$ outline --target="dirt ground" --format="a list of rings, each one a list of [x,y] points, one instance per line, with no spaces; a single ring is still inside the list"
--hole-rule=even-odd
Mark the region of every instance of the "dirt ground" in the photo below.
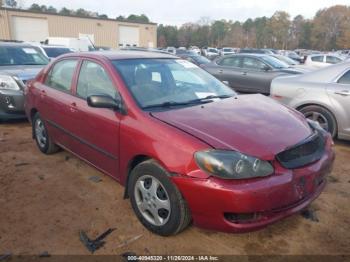
[[[242,234],[229,234],[202,230],[192,226],[179,235],[165,238],[150,233],[139,223],[128,200],[123,200],[123,187],[114,181],[70,154],[63,151],[51,156],[46,156],[40,153],[31,137],[31,127],[25,122],[0,123],[0,254],[9,253],[25,255],[36,255],[46,251],[50,254],[90,254],[79,240],[79,230],[85,230],[89,236],[94,237],[111,227],[117,229],[106,238],[106,245],[94,254],[121,254],[125,252],[134,252],[141,255],[158,254],[213,254],[217,255],[230,254],[306,254],[310,255],[335,254],[350,254],[350,142],[336,142],[337,159],[325,191],[321,195],[311,206],[319,221],[313,221],[297,214],[257,232]],[[97,176],[103,180],[97,183],[90,180],[91,176]]]

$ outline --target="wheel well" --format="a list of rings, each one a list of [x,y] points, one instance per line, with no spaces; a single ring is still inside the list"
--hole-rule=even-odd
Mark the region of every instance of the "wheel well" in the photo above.
[[[30,112],[30,120],[29,118],[30,122],[32,122],[32,120],[37,112],[38,112],[36,108],[32,108]],[[34,133],[34,129],[32,129],[32,138],[34,139],[35,138]]]
[[[127,177],[125,185],[124,198],[124,199],[129,198],[128,192],[128,188],[129,178],[132,171],[137,165],[147,160],[151,159],[151,157],[144,155],[137,155],[131,160],[129,162],[127,170]]]
[[[31,122],[33,118],[36,113],[38,112],[36,108],[32,108],[34,109],[31,109],[30,114],[30,120]]]
[[[336,117],[334,113],[328,108],[322,105],[321,105],[314,103],[308,103],[310,104],[305,104],[300,106],[295,109],[299,111],[301,110],[301,109],[306,107],[309,106],[317,106],[322,108],[326,110],[334,117],[336,125],[336,133],[337,135],[338,126],[338,122]]]

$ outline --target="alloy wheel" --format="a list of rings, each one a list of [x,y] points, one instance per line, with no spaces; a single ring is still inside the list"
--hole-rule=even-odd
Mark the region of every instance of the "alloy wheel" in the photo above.
[[[142,215],[147,221],[153,225],[157,226],[161,226],[165,225],[168,221],[170,216],[171,211],[171,207],[170,200],[165,188],[159,180],[152,176],[144,175],[139,178],[136,182],[134,190],[134,194],[137,206],[139,210]]]
[[[35,123],[35,136],[38,143],[41,148],[44,148],[46,146],[47,140],[47,136],[44,124],[42,120],[41,119],[37,119]]]
[[[305,112],[304,115],[306,118],[315,121],[317,121],[324,130],[329,131],[329,124],[327,118],[322,114],[318,112],[312,111],[308,112]]]

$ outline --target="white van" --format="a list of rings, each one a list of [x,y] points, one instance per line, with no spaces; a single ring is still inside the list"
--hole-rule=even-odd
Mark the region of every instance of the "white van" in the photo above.
[[[95,49],[91,41],[87,38],[77,38],[59,37],[50,37],[45,41],[47,45],[65,46],[77,52],[82,51],[91,51],[95,50]]]

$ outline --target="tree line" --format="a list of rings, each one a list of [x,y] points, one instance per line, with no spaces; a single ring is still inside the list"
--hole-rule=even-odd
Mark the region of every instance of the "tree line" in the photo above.
[[[187,47],[192,46],[197,46],[201,47],[208,46],[221,47],[225,46],[236,47],[288,49],[292,50],[297,48],[323,50],[344,49],[350,48],[350,6],[337,5],[319,10],[312,19],[306,19],[302,15],[298,15],[293,18],[285,11],[277,11],[270,17],[265,16],[252,19],[250,18],[243,22],[228,20],[221,20],[211,21],[208,17],[204,17],[195,23],[186,23],[179,27],[160,24],[158,27],[158,46],[162,47],[171,46],[183,46]]]
[[[86,17],[92,17],[104,19],[109,19],[108,15],[104,14],[99,14],[98,12],[94,12],[86,10],[82,8],[75,10],[64,7],[59,10],[56,8],[52,6],[41,5],[34,3],[26,10],[36,12],[51,13],[56,14],[73,16]],[[144,14],[138,15],[132,14],[126,17],[121,15],[120,15],[115,18],[117,21],[132,22],[145,23],[149,23],[150,19]],[[7,6],[13,8],[17,8],[19,7],[17,1],[13,0],[5,0],[3,3],[4,6]]]

